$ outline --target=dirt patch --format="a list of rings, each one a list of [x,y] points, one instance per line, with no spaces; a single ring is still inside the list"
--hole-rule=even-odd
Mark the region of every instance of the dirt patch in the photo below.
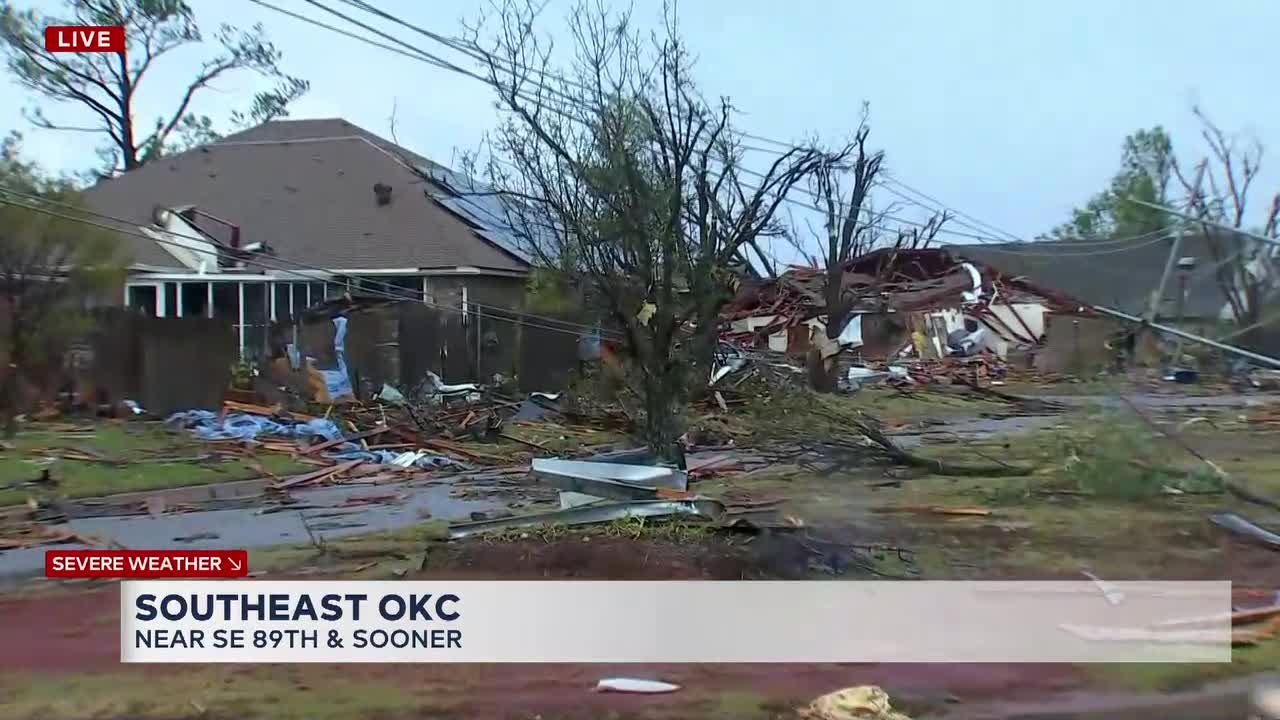
[[[1213,529],[1203,518],[1203,510],[1187,508],[1185,516],[1146,514],[1109,509],[1075,513],[1071,508],[1042,508],[1033,513],[1023,508],[997,508],[992,518],[918,518],[916,522],[887,528],[884,541],[912,549],[919,577],[931,580],[1082,580],[1084,569],[1112,580],[1194,581],[1227,580],[1239,587],[1280,588],[1280,568],[1275,551]]]
[[[508,542],[479,541],[438,546],[428,551],[423,570],[414,576],[423,578],[474,579],[518,579],[575,578],[603,580],[691,580],[802,579],[808,575],[809,559],[813,554],[798,537],[783,535],[763,535],[740,539],[711,539],[683,545],[673,543],[586,535],[571,535],[559,541],[549,542],[533,538]]]
[[[119,589],[113,585],[108,588],[43,597],[23,597],[0,600],[0,636],[5,640],[0,645],[0,676],[12,671],[31,670],[58,672],[101,670],[119,666]]]
[[[597,718],[606,716],[679,718],[696,717],[740,717],[725,705],[733,703],[747,717],[790,716],[788,711],[832,690],[859,684],[878,684],[887,689],[899,702],[918,707],[939,707],[953,701],[975,701],[992,698],[1038,698],[1079,686],[1080,675],[1071,667],[1058,665],[808,664],[608,665],[523,665],[433,666],[429,681],[448,685],[468,717],[516,717]],[[666,696],[620,696],[590,692],[599,679],[612,676],[660,678],[683,686],[681,692]],[[353,670],[381,683],[420,682],[421,670],[398,666],[364,666]]]

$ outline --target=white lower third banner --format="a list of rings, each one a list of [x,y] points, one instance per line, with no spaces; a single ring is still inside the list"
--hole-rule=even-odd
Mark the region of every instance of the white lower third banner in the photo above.
[[[1230,662],[1232,592],[1228,582],[816,582],[465,581],[129,581],[121,584],[121,661],[142,663],[565,662]]]

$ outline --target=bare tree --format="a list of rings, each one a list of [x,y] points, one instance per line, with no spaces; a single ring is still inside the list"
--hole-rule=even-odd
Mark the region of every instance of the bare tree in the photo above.
[[[1175,163],[1174,170],[1185,191],[1191,213],[1207,221],[1245,231],[1246,216],[1250,206],[1250,194],[1261,167],[1264,148],[1255,138],[1243,143],[1224,133],[1198,106],[1192,109],[1201,124],[1201,134],[1208,148],[1208,155],[1197,163],[1193,181]],[[1252,240],[1246,236],[1222,231],[1202,222],[1201,230],[1212,255],[1215,278],[1231,312],[1231,319],[1240,327],[1255,326],[1276,280],[1273,262],[1275,246]],[[1276,193],[1269,203],[1261,232],[1268,237],[1277,238],[1277,222],[1280,215],[1280,193]]]
[[[852,260],[880,247],[915,249],[926,247],[936,236],[948,218],[947,212],[931,217],[924,225],[899,227],[890,241],[884,227],[892,206],[878,213],[872,208],[872,192],[883,165],[884,151],[868,149],[870,129],[866,119],[867,110],[864,105],[863,118],[850,145],[828,155],[811,176],[811,185],[824,216],[825,242],[820,240],[822,266],[825,270],[826,337],[835,342],[847,323],[858,297],[846,286],[846,272]],[[813,362],[810,367],[812,384],[816,390],[829,391],[836,389],[835,362]]]
[[[175,87],[173,108],[156,119],[150,131],[135,122],[135,101],[140,86],[162,57],[185,46],[202,43],[202,35],[189,5],[181,0],[67,0],[69,17],[45,16],[33,10],[18,10],[10,2],[0,2],[0,49],[7,55],[9,68],[21,85],[48,101],[75,106],[88,115],[89,123],[71,123],[51,120],[39,105],[29,112],[29,119],[40,128],[105,135],[108,141],[101,151],[111,169],[132,169],[176,147],[193,146],[218,137],[211,118],[191,111],[194,98],[215,80],[236,70],[249,70],[277,81],[276,88],[256,94],[248,110],[232,112],[231,119],[237,125],[255,124],[287,114],[287,105],[308,90],[309,82],[283,74],[278,67],[282,54],[268,41],[261,24],[244,31],[222,24],[215,37],[222,51],[203,62],[193,78]],[[44,49],[43,28],[49,25],[124,26],[126,53],[50,53]]]
[[[552,71],[551,44],[534,29],[538,11],[530,2],[507,0],[471,29],[474,48],[481,50],[506,120],[490,139],[488,157],[471,162],[505,200],[510,221],[542,264],[568,270],[584,280],[604,315],[622,336],[625,355],[634,365],[644,406],[644,436],[653,449],[670,456],[682,431],[682,405],[693,385],[706,385],[689,371],[696,366],[706,373],[717,342],[719,310],[730,297],[734,280],[728,267],[765,234],[777,231],[773,218],[786,193],[821,164],[823,156],[817,149],[795,148],[777,157],[763,174],[748,183],[730,103],[704,101],[690,76],[691,60],[679,36],[673,12],[667,7],[662,29],[646,40],[633,28],[629,12],[613,13],[600,4],[577,6],[569,18],[573,60],[563,76]]]

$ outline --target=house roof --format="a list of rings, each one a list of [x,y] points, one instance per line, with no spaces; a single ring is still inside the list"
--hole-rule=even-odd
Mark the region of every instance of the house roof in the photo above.
[[[436,197],[457,195],[438,184],[425,180],[415,167],[443,174],[447,169],[345,121],[344,119],[273,121],[198,148],[158,160],[98,184],[85,192],[85,201],[94,210],[145,226],[151,225],[154,208],[193,206],[239,227],[241,244],[263,242],[271,247],[279,259],[330,269],[452,268],[462,266],[498,271],[523,271],[528,264],[517,250],[503,244],[497,216],[482,224],[476,214],[461,213]],[[150,240],[133,237],[134,262],[140,265],[170,268],[181,266],[164,248]],[[373,188],[376,183],[391,186],[391,203],[379,206]],[[219,238],[215,227],[199,226]]]
[[[955,255],[998,270],[1007,276],[1024,277],[1034,284],[1057,291],[1086,304],[1107,307],[1139,315],[1147,308],[1151,294],[1158,288],[1173,242],[1171,238],[1145,237],[1117,243],[1085,243],[1069,241],[1042,241],[1031,243],[952,245],[947,248]],[[1188,317],[1216,317],[1227,300],[1215,281],[1214,270],[1241,247],[1228,237],[1217,238],[1215,243],[1203,235],[1187,235],[1183,240],[1178,256],[1196,258],[1196,265],[1188,277],[1185,313]],[[1175,275],[1167,283],[1160,310],[1161,316],[1170,317],[1175,314],[1178,281]]]

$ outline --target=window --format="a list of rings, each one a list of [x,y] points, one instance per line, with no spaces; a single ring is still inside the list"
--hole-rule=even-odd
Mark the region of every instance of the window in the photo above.
[[[208,292],[209,282],[188,282],[179,284],[179,291],[182,317],[204,317],[208,315]]]
[[[291,283],[291,299],[294,317],[300,316],[303,311],[308,307],[307,298],[306,299],[308,283]]]
[[[290,319],[290,311],[291,283],[277,281],[270,284],[271,289],[274,294],[274,318],[278,321],[284,321]]]
[[[385,284],[377,286],[377,293],[393,295],[399,299],[422,301],[423,295],[423,284],[421,276],[396,276],[385,278]]]
[[[178,313],[178,284],[174,282],[166,282],[164,285],[164,308],[163,315],[169,317],[175,317]]]
[[[154,285],[130,285],[127,292],[127,305],[148,316],[156,317],[158,308],[158,288]]]
[[[325,284],[326,299],[332,300],[341,296],[348,291],[349,278],[341,276],[332,279]]]

